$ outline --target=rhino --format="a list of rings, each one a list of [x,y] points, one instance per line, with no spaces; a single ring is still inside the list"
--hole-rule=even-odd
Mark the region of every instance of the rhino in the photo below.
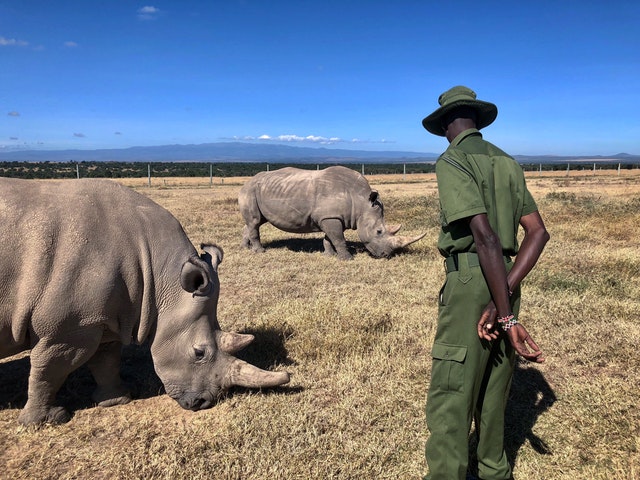
[[[307,170],[290,167],[256,174],[240,190],[238,199],[240,211],[244,220],[242,246],[257,252],[263,252],[259,231],[260,226],[268,222],[280,230],[292,233],[324,232],[325,236],[323,240],[324,254],[336,255],[343,260],[349,260],[353,258],[347,247],[344,233],[346,229],[356,230],[366,249],[375,257],[389,257],[395,252],[423,238],[425,234],[414,237],[396,236],[400,226],[386,227],[383,217],[383,207],[378,192],[372,189],[362,174],[343,166],[332,166],[322,170]]]
[[[132,399],[121,380],[119,371],[122,345],[149,343],[154,367],[168,395],[186,409],[197,410],[212,407],[231,386],[255,388],[280,386],[289,381],[289,373],[263,370],[232,356],[254,339],[252,335],[221,331],[216,314],[219,291],[218,267],[223,257],[222,249],[213,244],[203,244],[200,255],[188,238],[179,222],[166,210],[146,197],[112,181],[85,179],[54,182],[0,178],[0,359],[30,349],[30,367],[27,402],[17,418],[21,424],[62,423],[72,418],[67,410],[55,404],[56,393],[71,371],[86,363],[98,386],[91,397],[100,407],[128,403]]]

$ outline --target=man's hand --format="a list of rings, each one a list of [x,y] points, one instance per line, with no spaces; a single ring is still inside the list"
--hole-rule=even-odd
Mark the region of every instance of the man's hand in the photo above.
[[[485,308],[482,313],[477,325],[478,332],[478,336],[482,339],[489,341],[497,339],[499,335],[499,330],[497,324],[497,310],[493,302],[490,302]]]
[[[517,323],[506,332],[512,346],[520,356],[529,361],[537,363],[543,363],[545,360],[540,349],[528,333],[525,327],[521,324]]]
[[[545,360],[540,349],[522,324],[518,323],[505,333],[516,352],[526,360],[537,363],[543,363]],[[497,321],[497,311],[493,302],[490,302],[483,311],[477,325],[478,332],[478,336],[482,339],[489,341],[496,340],[502,331],[501,327]]]

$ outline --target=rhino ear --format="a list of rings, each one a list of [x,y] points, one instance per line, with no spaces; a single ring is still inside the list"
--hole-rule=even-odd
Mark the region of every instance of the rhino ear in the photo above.
[[[200,257],[204,260],[210,265],[213,270],[217,272],[218,265],[222,262],[224,254],[222,248],[214,244],[201,244],[200,247],[204,252]]]
[[[196,296],[207,296],[211,291],[214,283],[211,281],[210,266],[207,262],[197,257],[190,257],[183,265],[180,276],[181,285],[184,290]]]
[[[379,195],[378,191],[374,190],[372,190],[369,197],[369,200],[372,204],[377,200]]]

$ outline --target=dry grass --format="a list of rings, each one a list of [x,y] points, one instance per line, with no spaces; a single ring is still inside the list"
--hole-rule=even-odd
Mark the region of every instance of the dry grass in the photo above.
[[[347,237],[358,252],[351,263],[322,256],[320,235],[294,236],[266,226],[261,233],[268,252],[253,255],[239,248],[242,224],[236,205],[236,195],[244,179],[216,179],[212,189],[207,179],[171,179],[148,189],[145,179],[124,181],[169,209],[181,221],[193,242],[214,241],[226,250],[220,272],[222,282],[219,318],[224,329],[256,333],[257,341],[242,356],[264,368],[286,369],[293,374],[290,386],[265,392],[237,390],[214,408],[192,414],[164,395],[143,348],[126,352],[124,378],[137,385],[139,399],[127,405],[105,409],[93,407],[87,399],[93,384],[86,370],[72,375],[60,395],[75,408],[71,423],[55,427],[18,427],[17,415],[26,398],[27,357],[5,359],[0,366],[0,478],[24,479],[205,478],[232,479],[417,479],[425,473],[423,449],[427,434],[424,418],[424,404],[430,368],[430,349],[436,318],[436,296],[444,276],[435,244],[438,232],[436,187],[433,175],[370,177],[369,181],[382,193],[388,223],[403,223],[407,235],[427,231],[427,237],[391,260],[376,260],[364,253],[353,231]],[[622,175],[528,174],[529,183],[553,237],[541,261],[524,286],[523,320],[547,355],[547,363],[540,366],[520,365],[516,373],[508,415],[508,447],[518,478],[569,479],[640,479],[640,416],[638,412],[640,313],[640,190],[639,173],[622,171]]]

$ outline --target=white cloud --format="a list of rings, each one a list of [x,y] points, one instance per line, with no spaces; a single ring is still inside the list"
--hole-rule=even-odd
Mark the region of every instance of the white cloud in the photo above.
[[[13,39],[9,39],[2,36],[0,36],[0,46],[28,46],[29,44],[28,42],[20,40]]]
[[[138,10],[138,18],[142,20],[155,20],[160,13],[160,9],[156,7],[152,6],[144,6]]]
[[[65,47],[74,48],[78,46],[79,45],[75,42],[71,41],[68,41],[64,42],[64,44]]]
[[[85,138],[85,134],[81,133],[74,133],[73,136],[79,138]]]
[[[339,137],[328,137],[313,135],[301,136],[293,134],[285,134],[274,136],[264,134],[257,137],[253,136],[236,136],[224,138],[222,140],[245,141],[285,142],[288,143],[309,143],[325,145],[344,144],[368,144],[389,143],[393,143],[395,142],[384,139],[375,141],[371,140],[363,140],[356,138],[350,140],[346,140]]]
[[[332,137],[330,138],[321,136],[313,135],[301,136],[293,134],[285,134],[274,137],[267,135],[258,136],[258,140],[263,140],[285,142],[315,143],[320,144],[330,144],[341,143],[344,141],[338,137]]]
[[[19,117],[20,115],[20,113],[16,111],[10,111],[9,113],[8,111],[8,116],[15,117]]]

